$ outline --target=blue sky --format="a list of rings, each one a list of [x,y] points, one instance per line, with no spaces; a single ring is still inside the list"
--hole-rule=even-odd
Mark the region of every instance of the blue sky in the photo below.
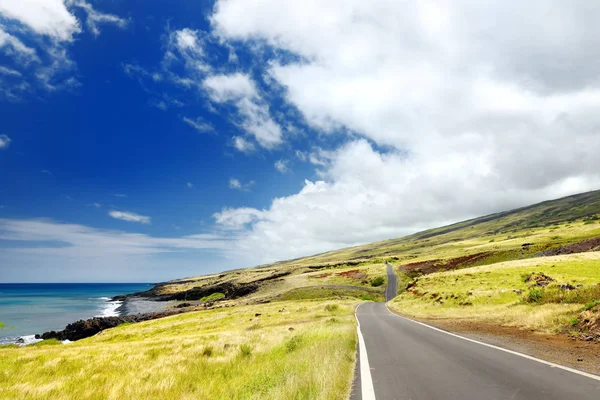
[[[591,65],[598,50],[595,20],[584,4],[531,4],[520,15],[501,2],[483,7],[467,0],[452,8],[432,2],[401,2],[233,0],[226,1],[30,0],[0,2],[0,281],[155,281],[254,265],[394,237],[446,223],[599,187],[598,81]],[[539,29],[531,28],[528,17],[547,16]]]

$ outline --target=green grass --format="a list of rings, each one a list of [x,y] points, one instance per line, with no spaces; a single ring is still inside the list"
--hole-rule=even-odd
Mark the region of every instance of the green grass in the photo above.
[[[384,295],[378,291],[360,288],[352,289],[317,287],[306,287],[302,288],[294,289],[280,296],[277,300],[295,300],[328,299],[336,299],[334,298],[344,299],[353,298],[365,301],[384,301]]]
[[[106,330],[91,338],[64,345],[52,342],[21,348],[0,348],[0,398],[5,399],[295,399],[344,399],[348,397],[352,378],[356,344],[356,334],[353,314],[355,301],[338,300],[319,302],[281,302],[257,306],[193,312]],[[246,329],[259,320],[262,326],[254,330]]]
[[[600,297],[600,252],[519,260],[491,265],[431,274],[418,277],[415,286],[402,292],[389,306],[401,313],[424,318],[448,318],[490,322],[541,330],[547,332],[561,331],[569,322],[573,318],[587,306],[592,307]],[[555,280],[546,287],[535,286],[533,282],[526,282],[523,277],[533,273],[542,273]],[[580,286],[575,290],[562,290],[559,285],[568,285],[575,287]]]
[[[225,294],[217,292],[216,293],[212,293],[211,295],[204,297],[199,300],[202,302],[206,302],[213,301],[221,299],[225,297]]]

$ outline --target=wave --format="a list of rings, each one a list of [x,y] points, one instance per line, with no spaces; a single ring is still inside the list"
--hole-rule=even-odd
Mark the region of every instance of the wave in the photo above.
[[[111,301],[111,299],[107,297],[101,297],[97,299],[103,301],[102,307],[100,315],[96,315],[96,317],[101,317],[118,316],[120,315],[117,310],[121,305],[123,301]]]

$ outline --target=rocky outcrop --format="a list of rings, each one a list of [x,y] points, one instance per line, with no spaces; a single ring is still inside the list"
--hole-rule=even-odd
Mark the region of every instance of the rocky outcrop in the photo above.
[[[126,316],[98,317],[85,320],[80,320],[70,324],[62,331],[54,331],[46,332],[40,335],[35,335],[35,339],[57,339],[62,341],[66,340],[75,341],[92,336],[106,329],[113,328],[123,323],[130,322],[139,322],[156,319],[184,312],[183,310],[176,310],[172,311],[142,314]]]
[[[548,250],[538,254],[538,256],[554,256],[558,255],[571,254],[594,251],[600,251],[600,238],[591,238],[583,241],[562,246]]]
[[[112,299],[114,301],[122,301],[131,298],[142,297],[157,301],[170,301],[174,300],[181,301],[187,301],[200,300],[215,293],[224,293],[223,299],[234,299],[248,295],[258,290],[259,286],[258,283],[266,280],[275,279],[269,275],[269,277],[260,279],[250,283],[244,283],[238,284],[230,282],[224,282],[219,284],[200,286],[183,291],[171,294],[160,294],[160,284],[148,291],[129,295],[117,296]],[[285,276],[282,273],[275,277]]]

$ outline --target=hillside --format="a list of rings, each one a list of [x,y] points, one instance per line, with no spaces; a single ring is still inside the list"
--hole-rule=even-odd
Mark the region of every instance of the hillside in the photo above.
[[[382,291],[383,282],[375,286],[377,278],[384,279],[383,261],[389,262],[402,270],[420,274],[484,265],[543,256],[590,251],[598,247],[600,243],[592,239],[600,237],[600,190],[549,201],[510,211],[502,212],[418,233],[408,236],[276,263],[259,267],[170,281],[156,287],[149,295],[167,300],[193,300],[212,305],[219,304],[244,304],[291,298],[327,297],[334,294],[375,300]]]

